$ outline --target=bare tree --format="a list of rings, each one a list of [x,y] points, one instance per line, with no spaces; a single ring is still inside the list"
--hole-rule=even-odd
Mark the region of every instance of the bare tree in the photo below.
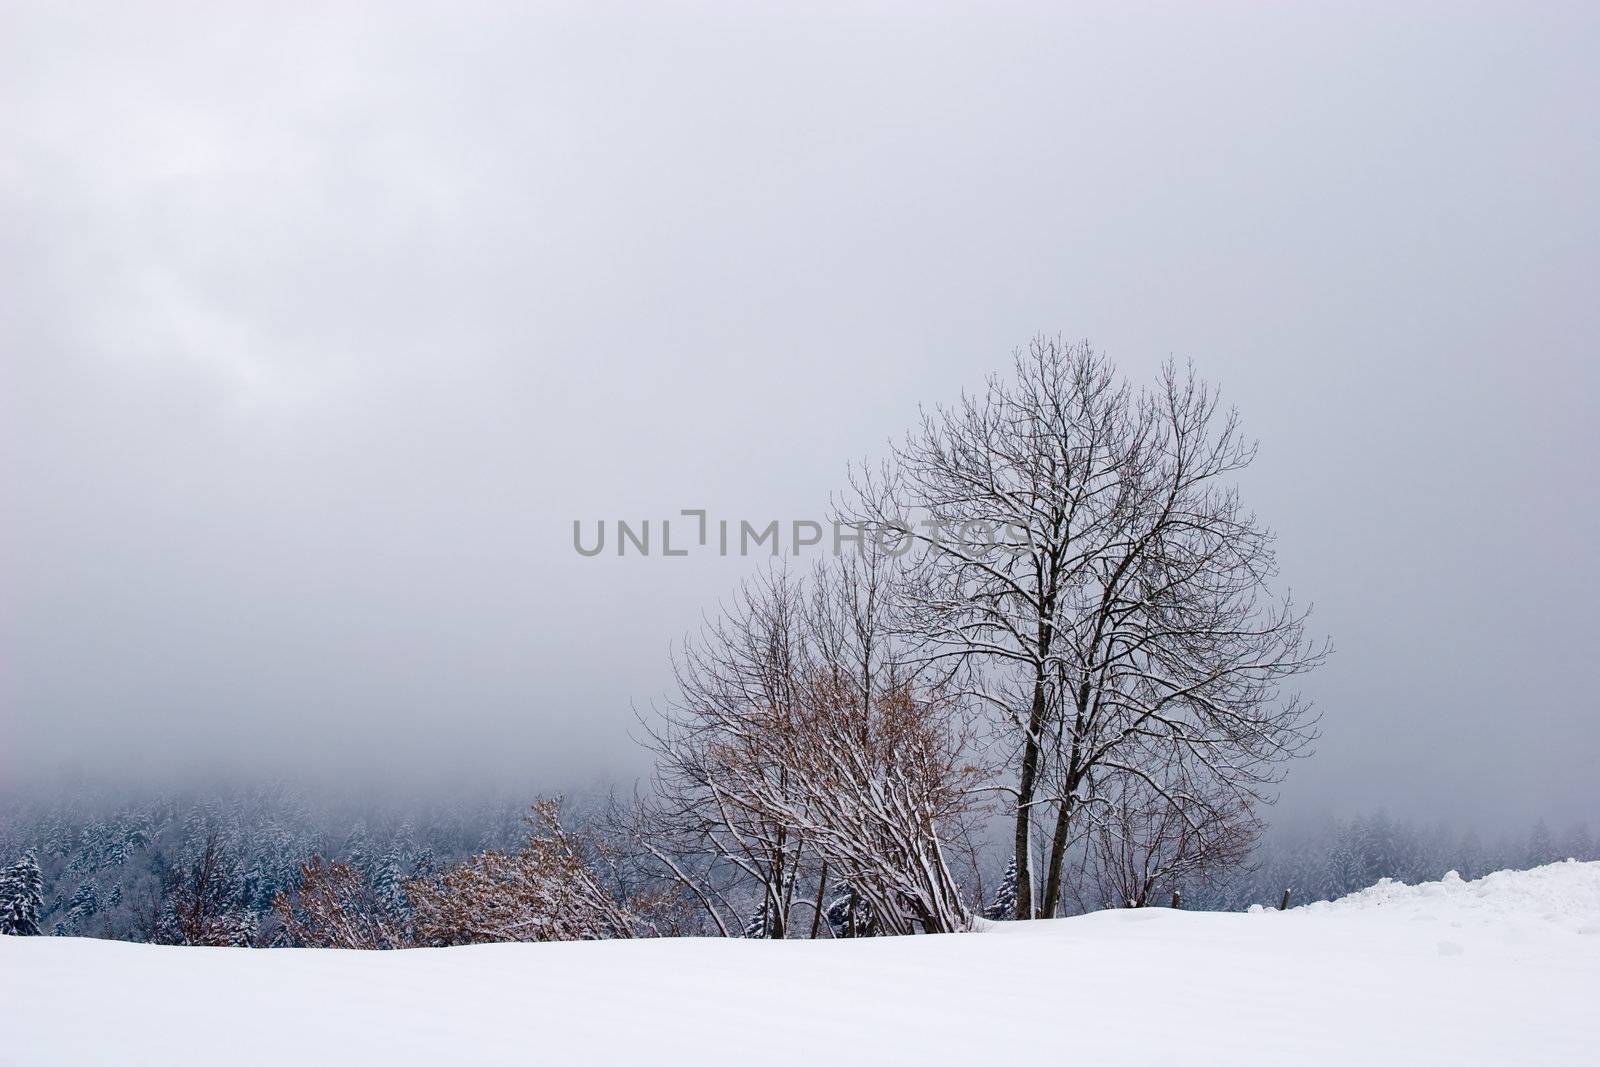
[[[642,725],[658,761],[649,792],[640,802],[634,839],[643,859],[694,897],[720,934],[728,936],[747,930],[752,913],[761,917],[756,936],[788,937],[803,866],[809,863],[803,841],[784,823],[733,799],[728,786],[755,776],[770,777],[776,789],[785,788],[789,769],[768,763],[756,740],[766,723],[795,711],[804,626],[801,584],[776,568],[743,585],[732,603],[683,649],[674,664],[678,694]]]
[[[1080,811],[1096,812],[1095,783],[1117,775],[1146,776],[1151,789],[1164,788],[1146,766],[1192,760],[1243,802],[1264,800],[1287,759],[1302,751],[1315,733],[1310,708],[1279,689],[1285,680],[1315,666],[1327,652],[1304,639],[1304,615],[1268,592],[1275,569],[1273,538],[1241,505],[1231,481],[1255,456],[1233,412],[1222,412],[1211,389],[1168,366],[1155,389],[1136,393],[1122,382],[1109,361],[1088,347],[1040,338],[1016,358],[1012,377],[991,379],[983,393],[925,415],[922,426],[897,447],[884,476],[858,476],[854,518],[879,528],[894,527],[922,550],[905,556],[906,628],[916,632],[926,662],[957,662],[967,670],[972,694],[995,712],[1011,763],[1018,918],[1055,914],[1066,856]],[[1031,862],[1034,826],[1049,826],[1042,885]]]
[[[240,902],[238,872],[217,831],[213,829],[208,831],[192,865],[180,873],[171,911],[161,939],[177,944],[222,947],[246,947],[255,936],[255,918]]]
[[[1055,765],[1056,819],[1043,904],[1048,914],[1058,901],[1062,863],[1074,815],[1094,794],[1094,782],[1118,774],[1137,778],[1180,813],[1239,811],[1270,800],[1289,759],[1306,751],[1316,732],[1311,707],[1283,689],[1284,683],[1318,665],[1328,652],[1305,637],[1305,614],[1268,589],[1276,570],[1274,538],[1241,504],[1232,478],[1254,459],[1255,445],[1242,439],[1236,412],[1222,412],[1212,389],[1168,365],[1156,389],[1140,396],[1136,416],[1139,481],[1128,494],[1117,536],[1095,558],[1060,629],[1064,635],[1055,663],[1064,697]],[[1207,784],[1203,794],[1183,791],[1198,781]]]
[[[1143,778],[1119,774],[1115,783],[1103,791],[1104,815],[1093,823],[1087,854],[1088,877],[1078,894],[1080,904],[1091,907],[1143,907],[1152,903],[1158,893],[1196,890],[1210,885],[1216,877],[1244,863],[1262,828],[1252,804],[1231,791],[1170,783],[1162,790],[1151,788]]]

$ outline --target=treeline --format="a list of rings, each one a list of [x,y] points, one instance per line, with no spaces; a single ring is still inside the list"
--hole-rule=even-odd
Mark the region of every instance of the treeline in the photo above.
[[[10,933],[97,937],[168,944],[379,948],[516,940],[563,940],[718,932],[692,900],[668,890],[635,862],[625,837],[616,837],[609,802],[561,810],[547,801],[528,815],[509,802],[442,803],[387,817],[322,810],[302,796],[278,789],[208,798],[167,797],[96,811],[77,803],[12,808],[0,830],[0,860],[12,861],[0,878],[0,929]],[[1452,869],[1467,878],[1567,859],[1600,860],[1600,851],[1584,823],[1555,833],[1540,819],[1524,834],[1482,834],[1396,820],[1382,810],[1294,836],[1272,835],[1234,865],[1199,878],[1162,880],[1144,900],[1118,899],[1124,883],[1105,876],[1081,848],[1070,857],[1076,890],[1064,913],[1134,905],[1168,905],[1175,890],[1183,907],[1227,911],[1277,903],[1287,888],[1295,903],[1336,898],[1389,878],[1411,883],[1439,878]],[[780,936],[858,937],[885,934],[865,896],[837,883],[820,897],[820,907]],[[961,891],[987,900],[1000,918],[1014,905],[1014,878],[962,864]],[[748,919],[729,935],[772,937],[766,901],[752,895],[737,903]]]
[[[171,794],[118,804],[83,796],[57,801],[13,801],[0,814],[0,846],[15,862],[0,881],[0,911],[10,907],[17,927],[32,925],[38,933],[174,944],[272,945],[293,943],[273,909],[274,899],[301,891],[305,866],[318,856],[335,857],[371,886],[375,899],[399,911],[405,908],[402,884],[426,876],[475,852],[521,839],[522,805],[496,801],[440,802],[397,813],[360,813],[345,805],[325,807],[284,786],[203,796]],[[38,900],[28,905],[29,883]]]
[[[170,945],[381,949],[511,941],[571,940],[717,933],[692,901],[641,863],[635,840],[617,813],[628,809],[610,796],[565,805],[547,798],[527,808],[506,800],[441,802],[402,812],[353,814],[346,806],[325,807],[288,788],[278,787],[213,796],[169,795],[114,806],[83,799],[7,804],[0,819],[0,859],[16,857],[0,871],[0,934],[95,937]],[[837,888],[819,921],[826,936],[865,936],[886,933],[847,886]],[[771,937],[758,898],[744,902],[755,919],[726,933]]]

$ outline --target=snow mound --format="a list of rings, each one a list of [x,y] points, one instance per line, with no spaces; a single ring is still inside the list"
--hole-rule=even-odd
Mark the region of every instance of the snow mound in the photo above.
[[[1600,863],[1570,860],[1524,871],[1498,871],[1473,881],[1463,880],[1457,872],[1448,872],[1442,880],[1411,885],[1387,879],[1336,901],[1312,903],[1299,910],[1309,913],[1329,912],[1339,915],[1376,910],[1411,918],[1444,917],[1453,923],[1483,925],[1537,921],[1576,933],[1593,932],[1600,919]]]
[[[1455,877],[1415,886],[1386,882],[1334,902],[1247,915],[1138,908],[1046,922],[990,924],[982,934],[830,941],[675,940],[505,945],[385,952],[168,948],[69,938],[0,938],[0,1060],[8,1065],[376,1063],[391,1064],[782,1064],[1083,1062],[1093,1064],[1588,1064],[1600,1042],[1600,863],[1568,863],[1465,881]]]

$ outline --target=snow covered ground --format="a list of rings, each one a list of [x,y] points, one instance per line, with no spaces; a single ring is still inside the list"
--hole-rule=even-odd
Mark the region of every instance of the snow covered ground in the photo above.
[[[979,934],[838,942],[689,940],[493,946],[380,953],[167,948],[67,938],[0,938],[0,1061],[10,1064],[561,1063],[1014,1063],[1019,1052],[1031,1061],[1088,1064],[1600,1063],[1600,863],[1571,863],[1414,886],[1383,884],[1331,904],[1245,914],[1125,910],[1043,923],[998,925]]]

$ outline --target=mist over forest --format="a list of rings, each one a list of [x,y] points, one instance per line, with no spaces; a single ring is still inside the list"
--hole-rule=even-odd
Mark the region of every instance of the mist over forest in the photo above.
[[[159,788],[102,772],[8,782],[0,846],[17,860],[0,873],[0,921],[8,932],[198,945],[390,948],[513,940],[713,935],[776,939],[957,932],[975,923],[1152,906],[1229,911],[1336,899],[1386,880],[1416,883],[1598,857],[1584,818],[1416,819],[1355,797],[1281,821],[1273,815],[1294,772],[1315,760],[1326,713],[1303,690],[1337,655],[1314,614],[1281,580],[1278,536],[1244,500],[1261,445],[1195,365],[1169,361],[1143,383],[1090,343],[1039,334],[981,387],[934,406],[883,457],[850,466],[825,522],[738,522],[733,537],[747,572],[666,655],[671,688],[635,711],[628,742],[648,771],[558,784],[524,768],[525,785],[509,787],[488,765],[465,777],[447,761],[382,782],[349,772],[326,733],[307,736],[299,784],[263,778],[249,760],[207,768],[208,782]],[[610,532],[617,561],[651,558],[651,522],[618,520]],[[680,542],[729,554],[729,521],[685,508],[699,528]],[[579,558],[606,555],[606,519],[588,548],[575,520],[572,545]],[[661,559],[690,556],[663,519],[654,542]],[[362,752],[369,766],[397,751],[377,736]]]
[[[1093,339],[1137,381],[1192,358],[1262,444],[1245,499],[1278,536],[1282,575],[1340,650],[1303,688],[1325,712],[1316,754],[1287,779],[1273,819],[1298,822],[1375,810],[1508,832],[1593,817],[1596,732],[1590,671],[1600,515],[1594,501],[1595,243],[1592,9],[1558,4],[1512,24],[1490,12],[1384,11],[1381,28],[1328,11],[1133,13],[930,14],[912,30],[894,18],[793,11],[744,21],[643,11],[612,18],[415,10],[379,26],[348,9],[277,15],[213,9],[166,18],[95,5],[6,12],[1,246],[11,311],[0,319],[0,489],[4,502],[0,781],[128,782],[149,789],[303,776],[364,782],[495,780],[517,795],[636,780],[651,762],[627,737],[636,713],[672,691],[666,653],[749,574],[747,559],[582,558],[571,549],[571,523],[662,518],[696,507],[733,520],[823,519],[850,462],[880,458],[927,406],[973,391],[1037,330]]]

